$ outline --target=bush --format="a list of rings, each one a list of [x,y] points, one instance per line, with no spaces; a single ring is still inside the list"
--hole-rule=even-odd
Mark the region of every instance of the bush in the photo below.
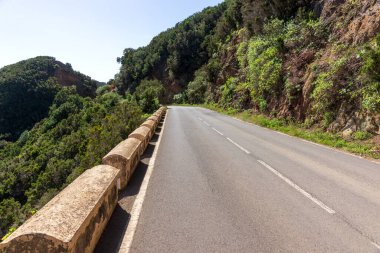
[[[0,218],[1,216],[0,223],[0,232],[2,236],[6,234],[11,225],[18,225],[20,222],[20,214],[21,204],[12,198],[9,199],[5,199],[0,202]]]
[[[343,57],[330,64],[328,69],[321,72],[318,76],[314,82],[314,89],[311,96],[313,100],[313,110],[320,118],[323,114],[336,111],[334,104],[338,102],[339,98],[342,94],[341,80],[339,80],[339,73],[344,72],[344,68],[347,62],[347,57]],[[342,84],[346,86],[346,83]]]
[[[357,131],[352,134],[352,138],[355,140],[365,140],[369,139],[372,135],[368,132],[364,131]]]
[[[243,42],[239,44],[236,55],[239,65],[240,69],[245,69],[248,64],[247,60],[248,42],[244,41]]]
[[[200,104],[205,102],[205,93],[207,89],[207,88],[210,84],[208,80],[208,74],[206,70],[202,69],[200,69],[195,73],[195,77],[193,81],[189,83],[186,92],[187,98],[189,103],[194,104]]]
[[[362,94],[363,98],[362,104],[363,108],[371,112],[376,113],[380,113],[380,35],[378,35],[371,45],[367,47],[364,54],[363,53],[364,63],[360,73],[364,76],[364,81],[365,85],[362,90]]]
[[[156,80],[143,80],[137,88],[136,87],[135,95],[138,103],[141,107],[143,111],[147,113],[151,113],[158,109],[163,100],[164,88],[163,84],[160,81]]]
[[[224,85],[223,84],[220,88],[221,94],[221,98],[220,103],[221,101],[222,106],[226,108],[231,107],[233,99],[235,89],[237,85],[238,81],[238,79],[234,77],[229,77],[231,78],[228,78]]]
[[[176,104],[182,104],[187,102],[186,94],[184,93],[180,93],[173,96],[173,102]]]
[[[248,54],[248,78],[250,86],[252,100],[257,104],[262,103],[262,101],[266,99],[268,95],[274,92],[277,85],[281,79],[282,60],[281,60],[278,48],[272,45],[266,40],[261,38],[257,38],[250,41],[249,45]]]
[[[325,42],[328,36],[327,30],[320,18],[314,18],[313,14],[307,13],[300,11],[295,19],[288,22],[285,29],[283,34],[285,47],[290,48],[298,49],[303,48],[318,48],[322,46]]]

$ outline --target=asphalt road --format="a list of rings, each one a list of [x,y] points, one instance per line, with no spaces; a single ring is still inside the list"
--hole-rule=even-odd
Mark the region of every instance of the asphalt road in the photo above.
[[[169,107],[162,138],[135,233],[130,252],[357,252],[380,252],[380,165],[376,163],[233,119],[205,109],[185,107]]]

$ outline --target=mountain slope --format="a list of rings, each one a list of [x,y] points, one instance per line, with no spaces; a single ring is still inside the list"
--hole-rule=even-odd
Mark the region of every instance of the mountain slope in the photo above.
[[[380,100],[379,61],[380,41],[379,37],[380,25],[380,4],[377,0],[351,1],[330,0],[310,1],[297,1],[229,0],[215,7],[209,8],[191,17],[153,39],[149,46],[135,50],[128,49],[120,59],[121,64],[120,73],[115,77],[119,91],[132,90],[144,79],[157,79],[165,84],[167,98],[167,102],[207,103],[216,103],[222,107],[232,107],[238,110],[247,110],[302,123],[307,127],[316,126],[331,131],[345,131],[349,133],[357,131],[364,131],[374,134],[380,134]]]
[[[128,137],[130,133],[143,122],[143,114],[140,108],[134,103],[128,102],[115,93],[108,93],[92,99],[79,96],[74,88],[64,87],[56,95],[49,110],[48,116],[39,122],[31,129],[23,133],[14,143],[0,142],[0,240],[12,227],[16,228],[83,172],[101,163],[101,158],[120,142]]]
[[[78,93],[82,96],[94,97],[97,86],[97,82],[92,80],[87,76],[73,70],[69,64],[64,64],[56,60],[52,57],[37,57],[4,67],[0,71],[0,139],[15,140],[24,130],[29,129],[36,123],[46,116],[55,96],[61,87],[68,86],[75,86]]]

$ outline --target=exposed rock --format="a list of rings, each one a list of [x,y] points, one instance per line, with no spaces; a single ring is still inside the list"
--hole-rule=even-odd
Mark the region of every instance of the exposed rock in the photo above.
[[[348,138],[350,138],[354,131],[352,128],[349,128],[345,130],[342,132],[343,137],[347,139]]]
[[[340,39],[344,42],[356,45],[367,41],[374,36],[380,31],[380,1],[374,0],[359,0],[355,1],[333,0],[323,0],[315,5],[317,9],[319,8],[322,19],[332,27],[333,33],[336,38]]]

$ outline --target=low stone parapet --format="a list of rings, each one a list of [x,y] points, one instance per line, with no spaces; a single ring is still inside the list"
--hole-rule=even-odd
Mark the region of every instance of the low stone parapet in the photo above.
[[[121,172],[120,176],[121,188],[124,188],[127,184],[135,169],[138,164],[140,157],[143,142],[135,138],[129,138],[119,144],[106,155],[102,160],[103,164],[110,165],[120,170]]]
[[[89,253],[93,251],[118,201],[118,191],[126,186],[139,162],[140,158],[150,141],[161,118],[165,113],[165,108],[161,108],[155,114],[150,117],[125,140],[119,144],[106,155],[102,161],[104,165],[97,166],[86,171],[21,226],[3,242],[0,245],[0,253],[61,253],[65,252],[76,253]]]
[[[102,165],[93,168],[86,171],[62,191],[40,210],[20,227],[2,243],[0,245],[0,253],[7,253],[40,252],[56,253],[67,252],[80,253],[93,251],[118,201],[118,195],[117,182],[119,178],[120,170],[110,166]]]

